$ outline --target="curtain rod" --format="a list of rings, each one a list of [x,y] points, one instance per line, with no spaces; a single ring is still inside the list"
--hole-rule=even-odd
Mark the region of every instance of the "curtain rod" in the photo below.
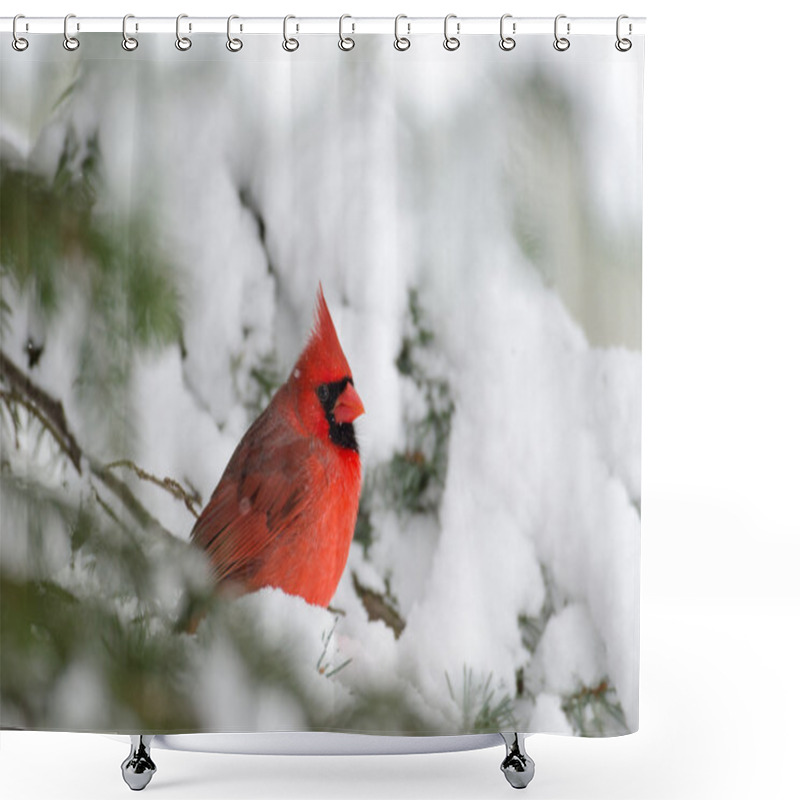
[[[559,25],[564,29],[569,25],[569,35],[615,35],[617,23],[616,17],[572,17],[560,15]],[[396,21],[394,17],[361,17],[347,15],[343,23],[346,34],[394,34]],[[69,31],[70,35],[122,31],[122,17],[85,17],[69,15]],[[232,24],[236,33],[253,34],[282,34],[284,30],[284,17],[236,17]],[[295,16],[290,19],[290,30],[299,34],[336,34],[341,30],[339,17],[317,17]],[[490,34],[499,32],[500,17],[456,17],[450,19],[450,27],[459,35]],[[553,34],[555,17],[508,17],[505,22],[507,31],[515,35],[536,34]],[[17,22],[17,32],[31,34],[64,33],[65,17],[20,16]],[[181,30],[190,34],[227,33],[228,17],[202,17],[182,15]],[[131,16],[127,24],[128,33],[149,33],[176,32],[176,17],[139,17]],[[443,35],[444,17],[419,17],[403,16],[400,21],[403,34],[420,35],[430,34]],[[626,17],[623,21],[624,35],[640,35],[644,33],[645,21],[644,17]],[[12,33],[13,17],[1,17],[0,32]]]

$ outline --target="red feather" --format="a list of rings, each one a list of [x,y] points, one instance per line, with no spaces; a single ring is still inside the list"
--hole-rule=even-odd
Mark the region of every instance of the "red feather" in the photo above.
[[[305,598],[310,603],[327,606],[334,595],[346,563],[356,521],[361,482],[360,460],[354,438],[336,434],[343,419],[345,427],[364,410],[352,384],[352,377],[320,287],[317,297],[316,319],[312,333],[290,376],[237,446],[216,488],[192,531],[192,541],[207,552],[217,584],[236,594],[271,586]],[[322,385],[331,385],[336,407],[327,412],[319,392]]]

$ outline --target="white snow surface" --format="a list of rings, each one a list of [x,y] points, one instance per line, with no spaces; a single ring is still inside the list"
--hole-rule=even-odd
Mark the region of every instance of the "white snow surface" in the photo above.
[[[332,678],[320,674],[316,664],[335,615],[269,588],[233,603],[258,615],[265,639],[280,643],[322,708],[346,707],[360,692],[395,688],[439,730],[460,725],[458,690],[465,670],[513,697],[517,668],[536,675],[538,696],[519,721],[521,730],[572,732],[556,697],[607,678],[615,688],[630,730],[638,726],[638,628],[641,354],[625,347],[596,348],[516,241],[506,179],[506,139],[516,131],[501,112],[512,92],[496,90],[506,76],[493,38],[491,57],[448,61],[419,41],[405,61],[360,39],[355,55],[321,58],[331,41],[305,41],[292,57],[248,43],[241,56],[223,57],[198,38],[190,54],[178,54],[167,36],[150,59],[127,56],[105,62],[85,56],[77,89],[32,145],[32,159],[52,171],[67,125],[82,137],[97,129],[108,183],[107,211],[120,215],[146,201],[180,280],[186,358],[176,345],[136,356],[130,409],[137,437],[132,459],[151,473],[191,483],[206,500],[251,419],[235,387],[271,351],[287,376],[310,328],[316,287],[320,281],[367,413],[356,425],[366,473],[404,448],[404,420],[414,399],[395,366],[407,316],[409,290],[415,288],[434,334],[435,368],[449,386],[455,407],[448,447],[448,469],[439,515],[406,515],[382,508],[373,517],[376,540],[367,557],[356,544],[332,605],[343,610],[327,649],[331,667],[353,660]],[[306,721],[295,699],[256,692],[222,638],[203,632],[198,630],[205,711],[209,730],[299,730]],[[77,297],[56,322],[36,380],[61,399],[81,441],[92,440],[70,385],[80,307]],[[352,586],[351,572],[378,592],[387,573],[407,626],[398,640],[381,621],[370,622]],[[131,481],[135,492],[166,528],[187,539],[194,521],[182,504],[156,487]],[[540,615],[546,599],[545,570],[557,588],[563,605],[550,617],[534,655],[524,648],[517,617]],[[15,354],[26,336],[27,317],[19,304],[7,347]],[[92,674],[78,664],[64,679],[63,701]],[[617,197],[614,218],[640,215],[637,203]],[[254,215],[239,198],[245,195],[267,224],[264,247]],[[549,61],[523,64],[529,75],[548,76]],[[588,60],[574,79],[603,68]],[[614,118],[603,120],[604,134],[613,138]]]

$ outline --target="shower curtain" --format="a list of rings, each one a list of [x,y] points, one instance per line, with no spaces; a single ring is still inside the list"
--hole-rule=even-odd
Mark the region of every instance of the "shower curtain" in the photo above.
[[[450,51],[438,36],[410,36],[406,50],[389,35],[353,35],[351,50],[336,35],[246,36],[228,49],[224,33],[196,35],[180,50],[172,33],[138,34],[138,46],[121,47],[120,34],[87,33],[69,50],[60,34],[29,35],[29,47],[18,51],[3,34],[0,106],[0,263],[2,270],[0,405],[0,719],[4,728],[127,732],[326,731],[415,735],[520,731],[610,737],[638,728],[641,360],[641,115],[643,44],[621,50],[610,35],[576,37],[561,51],[547,35],[518,36],[512,49],[501,49],[496,35],[463,36]]]

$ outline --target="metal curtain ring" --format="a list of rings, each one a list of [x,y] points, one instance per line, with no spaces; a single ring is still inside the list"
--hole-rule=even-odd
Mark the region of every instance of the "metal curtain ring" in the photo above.
[[[456,51],[460,46],[460,40],[455,36],[450,36],[448,30],[449,20],[457,18],[455,14],[448,14],[444,20],[444,38],[443,47],[449,51]],[[460,23],[457,23],[457,33],[460,32]]]
[[[227,26],[227,37],[226,48],[231,52],[237,52],[241,50],[243,46],[242,40],[238,38],[233,38],[231,34],[231,24],[234,19],[239,19],[238,15],[232,15],[228,17]],[[240,32],[242,29],[240,25]]]
[[[507,51],[513,50],[516,45],[516,40],[511,36],[505,36],[504,29],[505,20],[513,18],[511,14],[503,14],[500,20],[500,40],[499,45],[502,50]],[[512,32],[516,34],[516,24],[512,23]]]
[[[124,50],[131,52],[135,50],[138,46],[138,39],[134,37],[129,36],[127,32],[127,20],[136,18],[132,14],[128,14],[123,17],[122,28],[122,41],[121,45]]]
[[[288,37],[288,21],[297,18],[292,15],[288,15],[284,18],[283,27],[283,41],[282,46],[285,51],[290,52],[294,52],[299,48],[300,44],[297,38],[293,38]]]
[[[565,14],[560,14],[555,17],[554,26],[554,35],[555,39],[553,47],[560,52],[566,51],[570,46],[570,41],[565,37],[559,36],[558,28],[559,20],[568,18]],[[567,36],[570,32],[570,24],[568,21],[567,26]]]
[[[25,19],[24,15],[19,14],[13,17],[12,32],[13,37],[12,40],[12,46],[16,51],[21,52],[27,49],[29,45],[28,40],[18,35],[17,30],[17,24],[19,19]]]
[[[405,51],[409,49],[411,45],[411,41],[407,36],[402,38],[399,34],[399,21],[402,19],[407,19],[406,15],[402,14],[395,17],[394,34],[395,37],[394,46],[398,51]],[[407,34],[410,34],[410,23],[407,23]]]
[[[182,19],[188,18],[188,14],[179,14],[176,19],[176,38],[175,47],[181,51],[186,51],[190,49],[192,45],[192,40],[188,37],[181,35],[180,28],[180,23]],[[189,31],[191,31],[191,22],[189,25]]]
[[[352,50],[355,45],[354,39],[350,37],[344,37],[343,32],[343,24],[345,19],[353,19],[349,14],[343,14],[339,20],[339,40],[338,45],[341,50],[346,52]],[[355,26],[352,22],[352,32],[355,32]]]
[[[75,37],[70,36],[68,30],[68,24],[70,19],[75,19],[77,15],[70,13],[65,16],[64,21],[64,37],[63,46],[65,50],[72,51],[77,50],[80,45],[80,41]]]
[[[621,22],[624,19],[629,19],[628,15],[621,15],[617,18],[616,25],[616,37],[615,48],[621,52],[626,52],[630,50],[632,46],[632,41],[628,38],[622,38],[620,34]],[[629,34],[633,31],[630,22],[628,26],[629,30]]]

